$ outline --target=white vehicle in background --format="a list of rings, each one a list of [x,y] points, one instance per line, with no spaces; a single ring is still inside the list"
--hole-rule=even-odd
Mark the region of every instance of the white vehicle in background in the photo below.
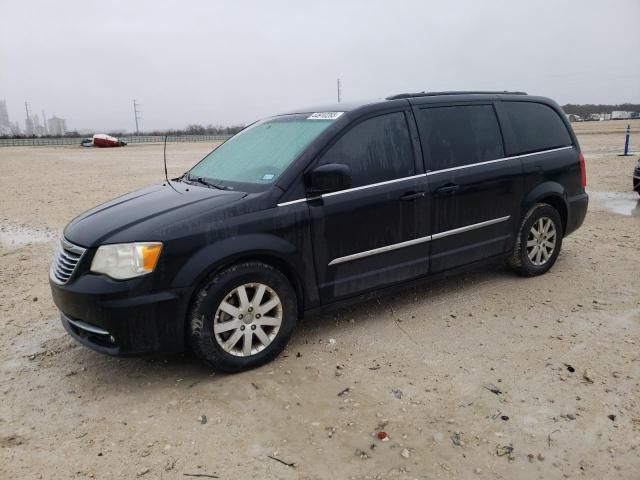
[[[613,120],[628,119],[632,118],[632,112],[628,111],[612,111],[611,114],[611,119]]]

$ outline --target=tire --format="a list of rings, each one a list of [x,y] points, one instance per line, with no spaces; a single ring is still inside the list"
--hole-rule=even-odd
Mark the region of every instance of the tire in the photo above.
[[[259,262],[247,262],[232,266],[216,274],[205,283],[197,294],[189,314],[189,325],[188,340],[190,348],[199,359],[215,370],[225,372],[237,372],[253,368],[271,361],[285,348],[296,324],[297,316],[297,306],[296,293],[288,280],[282,273],[270,266]],[[258,305],[253,305],[259,295]]]
[[[520,275],[530,277],[544,274],[553,266],[561,250],[563,234],[563,226],[559,212],[551,205],[544,203],[537,203],[527,212],[522,221],[516,240],[515,248],[507,261],[510,268]],[[543,233],[547,224],[548,228],[547,233]],[[550,237],[551,231],[555,232],[554,236]],[[542,234],[537,237],[534,231]],[[539,242],[532,245],[528,242]],[[549,246],[553,242],[553,247]]]

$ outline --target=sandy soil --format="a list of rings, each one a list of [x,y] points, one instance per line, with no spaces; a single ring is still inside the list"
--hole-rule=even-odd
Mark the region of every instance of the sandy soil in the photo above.
[[[544,277],[521,279],[499,267],[467,274],[305,321],[297,330],[285,354],[263,368],[232,376],[212,374],[189,355],[131,359],[111,358],[83,348],[65,334],[50,296],[47,279],[51,250],[65,223],[83,210],[119,194],[162,179],[162,145],[145,145],[112,150],[72,148],[1,148],[0,157],[0,478],[57,479],[82,478],[220,478],[224,479],[429,478],[613,478],[638,479],[640,475],[640,208],[629,184],[635,157],[620,157],[626,122],[575,124],[586,155],[592,201],[584,227],[566,239],[556,266]],[[169,144],[169,169],[176,175],[207,152],[210,144]],[[640,122],[635,122],[632,145],[640,146]],[[373,435],[383,429],[390,437],[384,443]]]

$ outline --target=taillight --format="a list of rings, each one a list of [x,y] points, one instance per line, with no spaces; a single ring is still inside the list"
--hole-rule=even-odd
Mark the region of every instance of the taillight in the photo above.
[[[585,160],[583,155],[581,151],[579,154],[579,159],[581,178],[581,187],[584,188],[586,187],[586,175]]]

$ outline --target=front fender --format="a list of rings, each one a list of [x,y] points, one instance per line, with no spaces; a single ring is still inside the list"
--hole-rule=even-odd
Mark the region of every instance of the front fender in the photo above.
[[[190,257],[180,269],[174,279],[173,286],[182,285],[190,290],[189,296],[192,297],[198,285],[210,275],[234,263],[249,260],[255,260],[267,263],[280,270],[290,279],[298,296],[298,305],[299,313],[303,314],[304,310],[318,305],[319,300],[313,262],[305,262],[301,250],[285,239],[269,234],[249,234],[230,238],[205,246]]]
[[[284,239],[268,234],[250,234],[228,238],[203,247],[194,254],[190,258],[180,269],[174,279],[172,287],[177,288],[188,287],[197,284],[206,276],[220,267],[232,263],[235,259],[246,258],[252,255],[259,256],[274,256],[285,262],[293,268],[297,267],[301,260],[300,253],[294,245]]]

